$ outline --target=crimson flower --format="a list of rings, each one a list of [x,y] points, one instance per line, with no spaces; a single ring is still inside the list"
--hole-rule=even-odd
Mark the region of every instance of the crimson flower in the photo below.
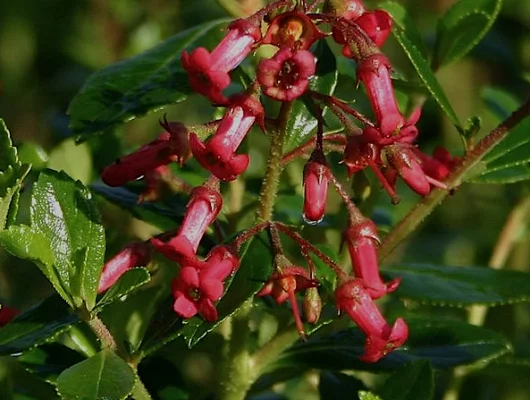
[[[357,70],[357,77],[364,85],[376,119],[379,130],[383,136],[391,136],[399,133],[399,129],[405,125],[405,119],[398,108],[390,75],[391,66],[387,58],[383,54],[379,53],[362,59],[359,62]]]
[[[400,283],[401,279],[397,279],[385,284],[382,280],[379,273],[379,265],[377,257],[377,247],[379,243],[376,225],[368,219],[357,224],[349,226],[344,233],[344,239],[348,247],[355,277],[360,279],[366,284],[366,292],[374,299],[380,298],[387,293],[395,291]]]
[[[385,42],[391,32],[392,26],[392,20],[389,14],[383,10],[376,10],[364,13],[355,20],[355,23],[359,25],[361,29],[363,29],[374,43],[379,47]]]
[[[338,287],[335,293],[335,300],[336,306],[339,311],[346,312],[365,334],[366,338],[364,353],[360,360],[367,362],[375,362],[402,345],[406,340],[408,336],[408,328],[405,322],[402,318],[398,318],[391,328],[384,319],[369,293],[363,280],[359,279],[351,279]]]
[[[282,13],[275,17],[270,23],[266,33],[261,43],[264,44],[271,44],[281,48],[288,47],[294,49],[309,49],[314,42],[321,39],[325,36],[317,27],[311,19],[306,14],[296,11]]]
[[[121,186],[129,182],[140,178],[146,174],[160,167],[168,164],[174,161],[178,162],[182,165],[190,156],[187,128],[182,124],[175,122],[169,123],[165,122],[163,125],[167,130],[156,139],[150,142],[134,152],[118,159],[115,163],[105,168],[101,175],[103,182],[110,186]]]
[[[221,298],[224,291],[224,280],[238,268],[239,264],[239,260],[236,254],[232,250],[225,246],[214,247],[205,260],[201,261],[196,259],[188,260],[183,264],[178,276],[173,280],[171,290],[175,299],[174,304],[174,311],[183,318],[190,318],[200,313],[204,319],[209,322],[215,322],[218,318],[218,314],[216,309],[214,303]]]
[[[239,94],[231,97],[230,102],[231,104],[219,125],[217,130],[208,143],[202,142],[195,133],[191,133],[190,140],[192,151],[198,162],[205,168],[218,178],[222,180],[233,180],[247,169],[249,162],[249,156],[245,154],[236,155],[235,152],[256,121],[263,127],[263,122],[264,112],[261,103],[251,95],[243,94]]]
[[[18,309],[2,304],[0,310],[0,327],[2,327],[9,323],[9,322],[17,316],[20,312]]]
[[[167,257],[175,261],[180,262],[184,259],[193,259],[198,248],[200,241],[207,229],[216,218],[222,207],[222,196],[218,191],[206,186],[201,186],[193,189],[190,200],[187,205],[186,213],[183,221],[176,236],[167,242],[164,242],[156,238],[151,238],[151,243],[156,249]]]
[[[135,267],[144,266],[148,264],[151,258],[151,253],[149,245],[144,242],[133,242],[124,248],[104,264],[101,276],[99,281],[98,292],[99,294],[105,291],[117,282],[120,277],[127,271]]]
[[[314,75],[316,68],[315,59],[312,53],[306,50],[294,50],[287,47],[279,50],[272,58],[261,60],[257,68],[257,76],[258,82],[262,85],[264,93],[268,96],[279,101],[291,101],[301,96],[306,90],[308,86],[310,77]]]
[[[272,275],[261,290],[257,294],[258,297],[270,295],[279,305],[290,299],[292,310],[298,332],[303,336],[305,335],[300,313],[295,294],[300,291],[315,287],[319,284],[316,280],[310,278],[308,271],[300,266],[290,266],[279,268]]]
[[[219,105],[226,104],[227,100],[225,96],[221,93],[231,82],[230,77],[228,73],[240,64],[243,60],[251,51],[254,45],[261,37],[261,33],[259,27],[245,20],[238,20],[229,25],[229,32],[211,53],[203,47],[197,48],[190,53],[183,51],[181,58],[182,66],[188,73],[191,87],[197,92],[205,96],[214,103]]]

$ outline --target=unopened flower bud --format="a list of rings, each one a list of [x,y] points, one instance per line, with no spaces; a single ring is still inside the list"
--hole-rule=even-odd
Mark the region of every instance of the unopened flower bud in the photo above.
[[[323,156],[321,161],[315,158],[309,160],[304,169],[304,175],[303,179],[304,183],[304,205],[303,216],[305,221],[312,224],[320,222],[324,218],[328,189],[330,172]]]
[[[311,287],[306,290],[304,296],[303,307],[305,319],[308,323],[313,324],[317,323],[320,317],[322,309],[322,301],[320,296],[316,287]]]

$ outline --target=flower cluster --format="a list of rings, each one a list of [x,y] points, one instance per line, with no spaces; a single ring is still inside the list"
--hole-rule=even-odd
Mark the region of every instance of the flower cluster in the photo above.
[[[201,47],[181,53],[181,63],[188,75],[191,88],[225,110],[223,118],[200,126],[186,126],[180,123],[163,121],[162,125],[165,130],[159,137],[132,153],[121,158],[103,171],[102,180],[110,186],[118,186],[140,178],[145,179],[146,189],[139,200],[150,201],[159,198],[159,187],[172,173],[167,166],[174,161],[182,165],[192,156],[211,175],[202,185],[189,189],[190,200],[178,231],[165,233],[148,241],[129,245],[105,264],[98,291],[104,292],[128,269],[148,263],[153,249],[178,265],[171,287],[174,300],[174,310],[182,319],[199,315],[210,323],[219,319],[215,304],[223,296],[227,280],[240,266],[238,253],[241,242],[267,228],[274,256],[274,272],[257,296],[271,296],[278,304],[290,301],[298,332],[304,337],[304,328],[296,294],[305,291],[303,305],[305,320],[314,324],[319,318],[322,302],[311,254],[328,264],[337,273],[338,285],[332,297],[338,310],[348,315],[366,335],[364,361],[375,362],[404,343],[408,335],[407,324],[399,317],[392,326],[386,322],[374,301],[397,289],[400,280],[385,282],[380,278],[377,251],[379,239],[376,225],[358,211],[327,163],[325,142],[335,140],[350,175],[369,167],[395,202],[399,200],[394,186],[398,175],[418,194],[427,195],[433,187],[445,188],[444,181],[456,161],[441,147],[432,156],[426,155],[413,144],[419,134],[416,125],[421,113],[419,108],[407,117],[398,107],[391,78],[392,65],[380,48],[392,30],[392,18],[383,10],[367,10],[360,0],[327,0],[321,14],[312,11],[318,0],[308,7],[305,1],[279,0],[247,18],[229,24],[225,38],[212,50]],[[343,200],[349,216],[343,237],[349,251],[353,274],[346,273],[297,232],[279,222],[267,221],[244,231],[233,242],[203,249],[200,242],[222,210],[223,198],[220,189],[222,183],[236,179],[247,170],[251,158],[238,150],[255,125],[270,136],[278,130],[278,120],[265,117],[263,96],[282,103],[295,102],[302,94],[311,100],[318,127],[314,139],[290,155],[309,157],[303,172],[304,199],[303,216],[306,222],[314,224],[324,219],[329,185],[333,185]],[[355,60],[357,67],[357,78],[364,88],[373,112],[373,121],[364,117],[342,100],[310,89],[311,81],[318,70],[318,60],[312,51],[313,44],[330,36],[342,49],[342,56]],[[277,48],[273,56],[257,63],[254,81],[237,94],[227,95],[226,90],[232,83],[230,73],[263,44]],[[278,230],[297,242],[310,268],[292,264],[283,252]],[[344,125],[343,134],[324,135],[324,107],[334,113]]]

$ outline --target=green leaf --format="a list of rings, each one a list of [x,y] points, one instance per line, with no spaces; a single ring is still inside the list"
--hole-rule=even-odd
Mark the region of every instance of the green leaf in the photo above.
[[[308,140],[316,134],[317,120],[312,110],[313,106],[309,97],[304,96],[302,101],[295,101],[291,111],[291,116],[288,122],[286,130],[286,136],[284,144],[284,152],[287,153]],[[337,83],[338,76],[336,59],[326,42],[322,40],[318,42],[317,46],[314,53],[318,59],[316,67],[316,72],[310,83],[309,88],[323,94],[331,95],[334,91]]]
[[[135,385],[135,375],[132,369],[125,361],[120,358],[111,349],[105,349],[96,355],[69,368],[60,374],[57,380],[57,390],[62,399],[69,400],[73,399],[80,400],[121,400],[126,398],[132,391]]]
[[[272,273],[273,267],[273,257],[268,236],[264,233],[252,237],[240,254],[240,265],[234,277],[231,281],[226,283],[227,288],[224,295],[216,306],[219,314],[219,319],[214,323],[209,323],[196,316],[187,322],[182,333],[189,346],[193,346],[207,334],[210,332],[226,318],[233,314],[248,300],[257,293],[268,279]]]
[[[164,231],[175,229],[179,226],[179,222],[184,214],[186,205],[188,200],[182,196],[172,196],[172,198],[160,200],[155,203],[148,202],[138,203],[139,193],[134,192],[128,187],[110,187],[100,182],[96,182],[90,186],[96,192],[112,203],[130,212],[137,218],[150,223]]]
[[[428,400],[433,398],[434,392],[434,373],[429,362],[425,360],[419,360],[410,363],[399,369],[395,372],[386,380],[384,385],[380,392],[382,399],[403,400]]]
[[[73,306],[80,306],[83,301],[89,311],[94,307],[99,279],[102,270],[105,245],[104,230],[99,220],[99,216],[89,190],[78,181],[74,181],[64,173],[45,170],[40,175],[33,189],[30,211],[31,227],[25,226],[10,227],[7,231],[0,233],[0,239],[7,250],[20,257],[34,261],[41,269],[62,297]]]
[[[84,360],[83,356],[77,352],[63,345],[56,343],[51,343],[37,347],[25,352],[17,359],[26,370],[38,376],[47,382],[51,383],[55,383],[58,375],[66,369]]]
[[[530,273],[502,270],[496,270],[484,267],[462,267],[438,266],[422,264],[414,265],[399,265],[382,271],[383,276],[389,279],[401,277],[402,281],[396,292],[397,297],[417,301],[424,304],[443,305],[458,307],[462,307],[474,304],[483,304],[491,306],[530,301]]]
[[[34,186],[31,205],[31,213],[32,229],[48,238],[54,258],[54,266],[64,287],[69,290],[74,299],[78,298],[84,300],[86,307],[90,310],[94,307],[100,275],[103,264],[105,245],[105,235],[103,227],[100,222],[98,211],[93,201],[90,191],[79,181],[74,181],[64,173],[48,170],[44,170],[40,175]]]
[[[112,65],[93,74],[73,100],[68,110],[71,120],[71,127],[74,133],[86,135],[110,131],[118,125],[168,105],[183,101],[192,91],[188,83],[188,78],[180,63],[180,55],[183,50],[202,46],[211,49],[224,33],[222,28],[228,24],[226,20],[219,20],[200,25],[175,35],[157,46],[134,57]]]
[[[22,164],[19,160],[17,153],[17,149],[12,145],[10,134],[3,120],[4,119],[0,119],[0,231],[10,224],[15,220],[18,207],[18,201],[19,193],[23,180],[30,170],[30,166],[26,164]]]
[[[49,238],[40,232],[33,230],[31,227],[24,225],[12,226],[0,233],[0,241],[5,249],[10,253],[19,258],[31,261],[36,264],[62,298],[72,306],[74,305],[71,297],[60,279],[57,271],[54,265],[54,256],[51,247],[51,242]]]
[[[463,57],[479,43],[492,26],[502,7],[502,0],[460,0],[453,5],[437,23],[436,35],[436,39],[434,47],[433,62],[435,69],[453,62]]]
[[[338,372],[328,371],[322,371],[320,375],[319,386],[319,390],[320,400],[332,400],[344,398],[344,393],[356,393],[366,388],[362,381],[353,376]],[[350,400],[355,400],[359,397],[348,397]]]
[[[524,180],[530,179],[530,135],[527,134],[530,129],[530,118],[526,118],[509,132],[505,139],[498,144],[485,156],[480,164],[468,175],[467,180],[475,183],[498,184],[512,183]],[[519,106],[520,101],[503,90],[492,88],[486,88],[483,93],[484,100],[496,117],[499,122],[507,118]]]
[[[392,30],[394,36],[401,46],[408,57],[426,88],[447,116],[459,131],[463,129],[459,120],[449,102],[441,86],[430,67],[429,64],[421,37],[410,17],[404,7],[397,3],[389,1],[380,5],[380,7],[390,13],[394,20],[395,24]]]
[[[150,281],[150,275],[146,268],[139,267],[129,270],[119,278],[119,279],[113,286],[109,288],[97,303],[96,310],[99,311],[107,305],[112,303],[120,298],[129,294]]]
[[[365,335],[357,328],[348,329],[325,336],[313,336],[306,342],[298,343],[286,351],[272,364],[268,367],[267,372],[278,369],[298,368],[330,370],[363,370],[376,372],[394,370],[404,366],[409,362],[422,359],[430,361],[434,368],[443,369],[461,365],[466,365],[478,362],[486,363],[510,351],[511,347],[503,336],[495,332],[456,320],[442,319],[415,318],[406,320],[409,327],[409,337],[405,345],[391,353],[376,363],[365,363],[359,360],[364,351]]]
[[[482,175],[470,178],[468,181],[475,183],[488,184],[507,184],[514,183],[530,179],[530,164],[525,164],[523,165],[517,165],[491,171],[484,172]]]
[[[383,400],[382,398],[370,392],[364,391],[360,391],[358,392],[359,400]]]
[[[78,322],[77,316],[71,313],[66,304],[58,296],[54,296],[47,299],[35,306],[19,315],[9,323],[0,329],[0,355],[6,355],[16,353],[39,345],[52,340],[58,335],[68,329],[74,324]]]

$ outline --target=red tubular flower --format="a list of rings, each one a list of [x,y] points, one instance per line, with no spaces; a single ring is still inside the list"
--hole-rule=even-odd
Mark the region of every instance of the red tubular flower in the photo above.
[[[178,162],[182,165],[190,156],[190,151],[187,128],[183,125],[175,122],[169,123],[162,124],[167,130],[156,139],[140,148],[139,150],[120,158],[113,164],[105,168],[101,176],[104,183],[110,186],[121,186],[129,182],[137,179],[154,170],[159,167],[166,165],[174,161]]]
[[[294,49],[309,49],[314,42],[322,39],[325,35],[319,30],[311,19],[305,14],[298,11],[292,11],[279,14],[271,21],[267,31],[261,43],[264,44],[271,44],[281,48],[288,47]]]
[[[445,179],[449,173],[449,169],[442,163],[435,159],[428,156],[412,145],[399,142],[384,148],[384,158],[388,167],[397,171],[397,172],[410,188],[420,195],[425,196],[430,192],[432,187],[438,187],[446,190],[447,187],[441,180]]]
[[[262,85],[264,93],[268,96],[279,101],[291,101],[301,96],[306,90],[309,83],[309,79],[315,72],[316,66],[314,57],[311,52],[304,50],[300,50],[294,51],[289,48],[282,48],[270,59],[261,60],[257,68],[257,76],[258,82]]]
[[[379,239],[377,233],[377,228],[372,221],[367,219],[354,225],[350,225],[344,233],[344,239],[347,244],[351,259],[355,277],[360,279],[365,283],[367,293],[374,299],[380,298],[387,293],[395,291],[400,283],[401,279],[397,279],[385,284],[382,280],[379,273],[379,265],[377,257],[377,247],[379,243]]]
[[[363,29],[374,43],[379,47],[383,45],[390,33],[392,28],[392,20],[389,14],[382,10],[376,10],[364,13],[355,20],[355,23],[359,25],[361,29]]]
[[[312,157],[306,165],[305,164],[303,179],[304,183],[304,206],[303,217],[305,221],[316,224],[324,218],[327,197],[329,180],[329,167],[325,164],[325,159],[319,161],[317,157]]]
[[[194,155],[200,164],[218,178],[222,180],[233,180],[247,169],[249,162],[249,156],[245,154],[236,155],[235,152],[256,121],[263,127],[264,110],[260,102],[252,96],[245,94],[236,95],[231,98],[231,105],[228,109],[216,132],[207,144],[203,143],[195,133],[191,133],[190,138],[191,149]]]
[[[151,243],[156,249],[167,257],[179,263],[186,259],[193,259],[198,248],[200,241],[207,229],[216,218],[222,207],[222,196],[218,191],[206,186],[201,186],[193,189],[190,201],[189,201],[184,219],[176,236],[166,243],[156,238],[151,238]]]
[[[9,322],[17,316],[20,312],[19,310],[2,304],[0,310],[0,327],[2,327],[9,323]]]
[[[135,267],[144,266],[148,264],[151,258],[151,253],[149,245],[144,242],[135,242],[128,245],[104,264],[98,287],[98,294],[99,294],[105,291],[117,282],[120,277],[127,271]]]
[[[226,97],[221,93],[230,83],[230,77],[228,73],[240,64],[243,59],[251,52],[253,46],[261,37],[261,33],[259,27],[245,20],[238,20],[229,25],[229,32],[213,51],[210,54],[206,49],[201,47],[196,49],[190,54],[184,50],[181,56],[182,67],[188,72],[191,87],[196,91],[210,99],[213,103],[221,105],[227,102]]]
[[[405,120],[398,108],[390,75],[391,66],[387,58],[382,54],[375,54],[359,61],[357,72],[358,79],[363,82],[365,87],[378,124],[379,130],[383,136],[391,136],[399,133],[399,129],[405,125]]]
[[[225,246],[218,246],[213,249],[204,261],[200,261],[196,259],[189,260],[183,264],[178,277],[172,281],[172,292],[175,299],[174,304],[174,311],[183,318],[190,318],[199,313],[207,322],[214,322],[219,318],[214,303],[221,298],[224,291],[224,280],[238,268],[239,264],[239,260],[236,254],[232,250]]]
[[[290,299],[292,310],[299,335],[305,336],[304,330],[298,305],[295,294],[300,291],[317,286],[319,284],[313,279],[311,279],[307,270],[301,267],[291,265],[277,270],[269,279],[263,288],[257,294],[258,297],[271,295],[277,303],[281,304]]]
[[[398,318],[392,327],[387,324],[373,300],[369,294],[363,281],[359,279],[353,279],[344,283],[338,287],[335,293],[335,302],[338,310],[347,313],[350,317],[366,335],[365,351],[361,359],[366,362],[375,362],[402,345],[406,340],[408,336],[408,328],[405,322],[402,318]]]

